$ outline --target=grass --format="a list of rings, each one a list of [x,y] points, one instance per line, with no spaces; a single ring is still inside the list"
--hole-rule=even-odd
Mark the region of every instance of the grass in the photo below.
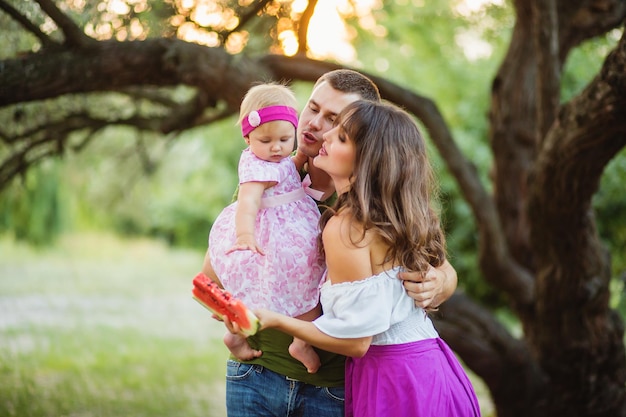
[[[0,239],[0,416],[7,417],[166,417],[225,417],[224,381],[226,350],[222,343],[223,326],[211,318],[208,312],[191,298],[191,280],[200,268],[203,254],[189,251],[175,250],[155,241],[141,240],[125,241],[106,235],[65,236],[53,249],[38,250],[17,243],[6,237]],[[492,403],[482,381],[470,373],[485,417],[493,415]]]
[[[75,236],[64,239],[55,249],[38,251],[6,239],[0,240],[0,394],[0,416],[76,416],[224,416],[224,380],[226,351],[222,343],[223,326],[211,319],[209,314],[190,297],[191,279],[201,266],[202,254],[172,250],[157,242],[145,241],[123,242],[108,236]]]

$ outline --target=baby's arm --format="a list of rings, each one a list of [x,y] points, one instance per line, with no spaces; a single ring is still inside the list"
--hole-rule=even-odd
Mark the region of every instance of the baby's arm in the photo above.
[[[258,244],[255,237],[255,227],[257,214],[260,207],[261,199],[262,195],[268,184],[265,182],[247,182],[240,185],[239,189],[238,202],[235,218],[236,230],[236,241],[232,248],[226,252],[229,253],[238,250],[250,250],[260,254],[264,254],[263,250]]]

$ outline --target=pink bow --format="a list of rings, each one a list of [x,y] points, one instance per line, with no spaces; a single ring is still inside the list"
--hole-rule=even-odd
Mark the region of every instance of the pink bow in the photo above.
[[[302,183],[305,193],[314,199],[318,201],[322,201],[322,198],[324,194],[324,192],[316,190],[310,187],[312,183],[311,182],[310,176],[307,174],[303,180]]]

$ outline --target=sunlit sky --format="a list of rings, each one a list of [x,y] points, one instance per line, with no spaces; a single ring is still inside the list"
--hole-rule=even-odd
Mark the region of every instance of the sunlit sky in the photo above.
[[[347,0],[337,1],[319,1],[309,24],[308,41],[309,50],[312,57],[320,59],[334,59],[340,62],[348,63],[356,60],[356,52],[351,44],[353,38],[340,17],[340,11],[352,8],[351,3]],[[468,59],[477,59],[491,54],[491,46],[480,38],[477,33],[467,32],[458,34],[456,38],[457,43],[462,46]],[[362,26],[376,34],[382,36],[386,34],[383,27],[377,25],[372,16],[371,11],[381,7],[381,0],[364,0],[352,3],[357,8],[356,13]],[[504,0],[457,0],[455,8],[459,14],[466,16],[478,11],[487,4],[503,5]],[[295,0],[292,6],[293,10],[301,13],[307,5],[308,0]],[[293,45],[283,43],[286,54],[295,53],[297,46],[294,34]]]
[[[312,57],[320,59],[328,58],[332,58],[342,62],[352,62],[356,57],[356,52],[351,44],[352,38],[340,15],[340,11],[352,8],[351,3],[347,0],[340,0],[338,1],[319,1],[316,6],[314,13],[309,24],[309,29],[307,39],[309,50]],[[363,0],[365,1],[354,2],[358,16],[371,16],[371,10],[376,7],[380,7],[378,0]],[[307,7],[308,0],[296,0],[292,5],[292,9],[296,12],[300,13]],[[287,53],[291,52],[286,50]]]
[[[354,34],[351,28],[346,26],[341,16],[346,15],[356,16],[361,27],[377,36],[383,37],[387,34],[384,26],[377,24],[372,12],[381,8],[383,0],[338,0],[334,1],[320,0],[317,4],[309,25],[307,40],[310,57],[318,59],[329,59],[348,64],[357,61],[356,51],[352,45]],[[100,39],[115,37],[119,40],[138,39],[144,38],[147,33],[138,18],[131,19],[130,25],[124,25],[119,16],[127,15],[132,8],[135,13],[140,13],[148,7],[148,0],[106,0],[97,5],[104,23],[95,27],[88,25],[85,29],[88,34]],[[178,7],[192,11],[191,19],[202,26],[221,26],[228,30],[237,26],[238,20],[235,15],[225,16],[223,10],[215,2],[207,0],[175,0]],[[177,34],[182,39],[214,47],[219,45],[218,33],[206,31],[179,16],[177,21],[175,17],[171,23],[178,28]],[[455,39],[457,44],[462,47],[468,59],[477,59],[491,55],[491,46],[480,37],[480,31],[468,31],[457,33]],[[458,14],[467,16],[478,11],[487,4],[503,5],[504,0],[453,0],[453,6]],[[284,54],[294,55],[298,49],[297,35],[291,29],[280,32],[279,37]],[[232,53],[238,53],[247,42],[247,32],[243,31],[231,35],[225,47]],[[292,5],[292,13],[300,15],[308,5],[308,0],[295,0]],[[86,0],[71,0],[68,4],[73,8],[80,10],[85,7]],[[402,4],[412,4],[417,8],[428,0],[394,0]],[[385,69],[384,57],[381,57],[380,71]]]

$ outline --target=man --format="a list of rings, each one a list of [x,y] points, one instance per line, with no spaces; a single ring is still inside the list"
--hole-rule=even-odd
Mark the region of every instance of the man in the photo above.
[[[344,417],[344,356],[316,349],[321,361],[321,366],[315,374],[309,374],[301,363],[289,354],[288,349],[293,337],[269,328],[247,339],[251,347],[261,352],[260,357],[244,362],[232,357],[227,363],[226,386],[226,403],[229,417],[269,416]],[[312,161],[321,148],[324,134],[332,128],[334,120],[344,107],[360,99],[380,101],[378,89],[372,81],[358,72],[347,70],[336,70],[322,75],[315,84],[309,100],[301,113],[297,130],[298,153],[307,157],[307,172],[310,178],[312,194],[317,191],[319,199],[327,199],[334,193],[334,186],[326,173],[314,167]],[[451,296],[457,286],[457,275],[453,267],[447,262],[439,269],[431,268],[426,274],[406,273],[400,277],[405,280],[406,291],[421,308],[434,309]],[[210,261],[207,255],[202,272],[211,273]]]

